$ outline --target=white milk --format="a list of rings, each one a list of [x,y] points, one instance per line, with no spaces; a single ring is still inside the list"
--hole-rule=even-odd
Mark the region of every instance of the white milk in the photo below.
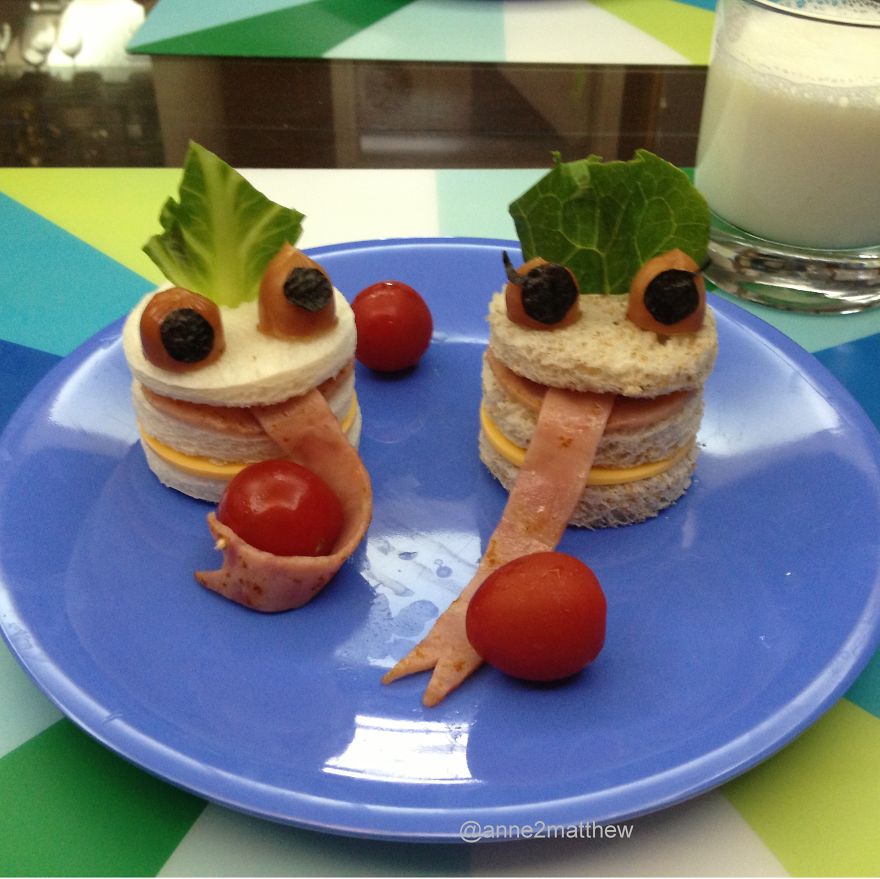
[[[756,235],[776,241],[820,248],[880,245],[880,29],[823,24],[729,0],[722,29],[718,33],[708,78],[699,143],[695,181],[714,211],[729,222]]]

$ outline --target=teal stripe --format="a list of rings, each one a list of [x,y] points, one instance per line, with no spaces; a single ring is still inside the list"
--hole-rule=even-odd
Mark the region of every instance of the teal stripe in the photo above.
[[[155,876],[204,808],[204,802],[149,775],[109,751],[66,720],[62,719],[0,760],[0,797],[7,805],[0,812],[0,876]]]
[[[846,694],[847,698],[880,720],[880,651],[878,651],[857,680]]]
[[[498,238],[516,240],[515,228],[508,211],[510,202],[527,190],[545,173],[547,169],[488,169],[468,170],[437,170],[436,175],[438,214],[438,228],[441,236]],[[548,170],[552,161],[548,152]]]
[[[312,0],[305,3],[247,18],[243,20],[197,30],[149,43],[139,42],[138,51],[163,54],[265,57],[319,57],[336,45],[406,5],[413,0],[372,0],[368,3],[358,0]]]
[[[810,314],[799,314],[756,304],[725,294],[720,294],[783,332],[808,351],[815,352],[880,333],[880,310],[873,309],[856,314],[818,316]]]
[[[158,41],[180,36],[192,31],[198,31],[206,28],[230,23],[306,3],[311,0],[249,0],[246,5],[239,0],[213,0],[209,3],[193,3],[189,0],[159,0],[129,44],[128,49],[137,53],[141,47]]]
[[[0,644],[0,690],[4,707],[0,712],[0,757],[10,752],[60,719],[61,713],[34,685],[5,645]]]
[[[389,47],[393,47],[393,60],[400,61],[405,60],[451,62],[465,61],[502,62],[506,60],[503,2],[446,3],[439,7],[435,0],[414,0],[414,2],[368,29],[363,30],[324,55],[329,58],[368,59],[389,58]]]
[[[2,273],[0,277],[0,338],[27,347],[63,356],[110,322],[126,313],[153,284],[120,265],[102,253],[7,196],[0,194],[0,239],[15,244],[4,248]]]

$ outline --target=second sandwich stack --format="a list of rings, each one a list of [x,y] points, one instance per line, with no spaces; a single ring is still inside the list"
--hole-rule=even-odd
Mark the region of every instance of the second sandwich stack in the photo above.
[[[703,386],[713,367],[717,350],[716,326],[709,308],[698,332],[666,336],[643,329],[627,318],[627,296],[580,295],[578,319],[548,332],[520,325],[509,318],[503,292],[493,296],[489,311],[490,336],[482,371],[482,397],[479,449],[481,460],[508,491],[514,482],[535,428],[544,393],[550,387],[617,396],[595,456],[587,485],[570,521],[573,525],[590,528],[624,525],[646,520],[675,502],[690,485],[698,453],[696,438],[703,411]]]

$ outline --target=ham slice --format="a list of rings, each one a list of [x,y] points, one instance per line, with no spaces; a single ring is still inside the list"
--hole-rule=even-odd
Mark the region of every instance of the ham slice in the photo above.
[[[284,451],[288,457],[320,476],[336,494],[343,506],[344,526],[332,554],[324,556],[277,556],[250,546],[216,518],[213,512],[208,515],[209,527],[224,557],[219,570],[196,572],[196,579],[204,586],[248,607],[267,612],[290,610],[306,603],[320,591],[357,548],[370,522],[372,510],[372,492],[369,476],[357,452],[346,437],[321,392],[316,389],[304,395],[268,407],[253,407],[251,411],[263,429]]]
[[[434,669],[422,699],[426,706],[435,706],[478,668],[483,661],[467,640],[465,623],[469,600],[489,574],[502,565],[522,555],[556,549],[586,484],[595,454],[614,403],[614,395],[601,395],[548,388],[542,403],[535,432],[499,523],[491,537],[475,575],[458,597],[438,619],[427,636],[383,677],[384,684],[421,671]]]
[[[143,394],[151,405],[168,415],[194,427],[210,429],[242,437],[256,437],[262,434],[263,430],[253,411],[253,407],[220,406],[175,399],[160,394],[146,386],[142,385]],[[340,386],[350,377],[354,370],[353,359],[335,375],[321,383],[317,389],[325,398],[330,399]]]
[[[691,390],[682,390],[651,398],[642,398],[617,396],[606,429],[608,433],[627,430],[641,430],[678,413],[697,391]],[[485,356],[493,374],[508,396],[526,408],[538,413],[548,387],[517,374],[494,356],[488,349]]]

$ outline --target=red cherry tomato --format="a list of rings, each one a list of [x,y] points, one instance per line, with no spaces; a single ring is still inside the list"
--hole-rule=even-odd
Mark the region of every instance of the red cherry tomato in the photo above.
[[[398,371],[415,365],[429,346],[433,329],[431,312],[421,296],[411,287],[401,282],[390,280],[374,284],[362,290],[355,298],[352,304],[358,336],[356,352],[357,359],[366,366],[380,372]]]
[[[578,559],[561,552],[537,552],[511,561],[490,574],[471,599],[466,615],[466,633],[473,647],[484,660],[508,675],[532,681],[553,681],[575,674],[596,658],[604,645],[607,607],[604,594],[594,573]]]
[[[231,479],[217,507],[217,518],[253,547],[281,556],[317,556],[330,554],[341,531],[344,517],[340,501],[324,480],[311,471],[289,460],[275,459],[248,465]]]

